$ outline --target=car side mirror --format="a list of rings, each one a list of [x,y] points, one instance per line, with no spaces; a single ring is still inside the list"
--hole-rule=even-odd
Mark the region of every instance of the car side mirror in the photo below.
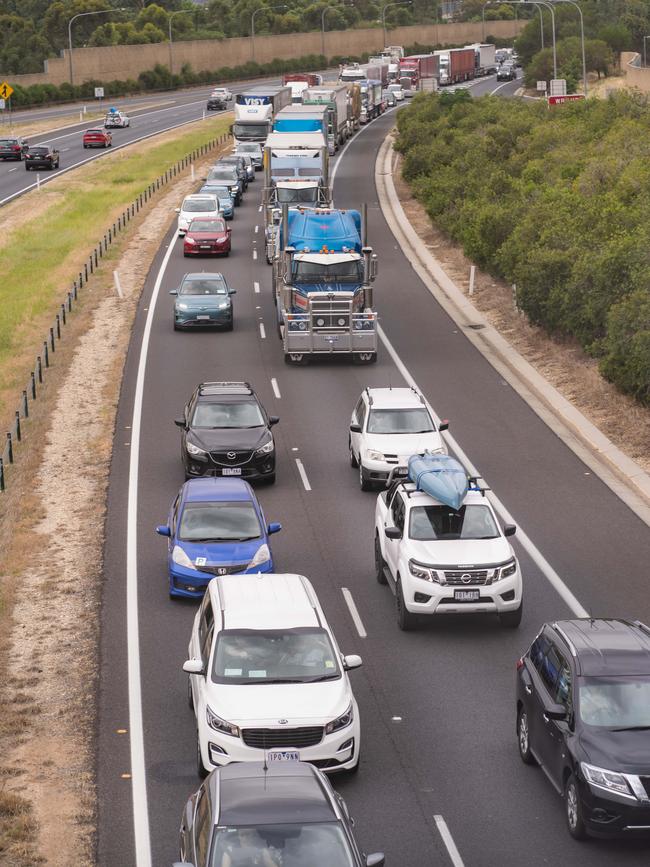
[[[268,534],[273,534],[278,532],[282,529],[282,525],[278,522],[272,522],[267,525],[267,530]]]
[[[233,295],[237,293],[237,290],[235,289],[230,289],[228,293],[229,295]]]
[[[366,857],[366,867],[382,867],[385,863],[385,855],[382,853],[374,853]]]
[[[449,420],[447,419],[442,419],[437,429],[441,432],[449,429]]]
[[[362,660],[360,656],[355,654],[350,655],[344,655],[342,661],[344,670],[348,671],[353,670],[359,668],[362,664]]]
[[[174,423],[177,427],[181,428],[185,428],[186,426],[186,422],[184,417],[182,418],[178,418],[174,419]]]
[[[202,660],[193,658],[185,661],[182,667],[185,672],[189,674],[202,675],[205,673]]]
[[[169,294],[173,296],[177,296],[178,294],[178,290],[176,289],[171,289],[173,290],[169,290]]]
[[[511,524],[508,524],[504,526],[503,530],[504,536],[508,537],[509,536],[514,536],[517,530],[516,526]]]
[[[566,719],[567,715],[566,708],[562,704],[552,703],[545,707],[543,712],[546,717],[553,720],[561,721]]]
[[[270,416],[269,419],[269,425],[272,426],[276,425],[278,422],[279,424],[280,418],[277,416]]]
[[[162,536],[171,537],[171,532],[169,525],[158,525],[155,529],[156,533]]]
[[[179,214],[181,211],[181,209],[179,208],[175,208],[174,211]]]
[[[394,540],[398,540],[402,538],[402,533],[397,527],[394,526],[390,527],[385,527],[385,536],[389,539]]]
[[[227,229],[227,233],[230,237],[232,233],[232,230],[229,226]]]
[[[359,433],[363,432],[362,431],[361,425],[357,423],[351,423],[350,426],[350,432]]]

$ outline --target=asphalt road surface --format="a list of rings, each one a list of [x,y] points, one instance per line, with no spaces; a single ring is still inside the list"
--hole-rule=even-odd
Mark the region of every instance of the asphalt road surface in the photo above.
[[[119,406],[109,493],[102,616],[98,766],[99,804],[99,863],[105,867],[165,867],[178,858],[177,833],[185,798],[196,788],[194,715],[186,703],[186,675],[182,672],[195,606],[168,600],[164,541],[154,533],[183,480],[175,418],[198,381],[219,379],[251,381],[269,411],[282,419],[274,430],[278,451],[277,484],[257,489],[268,520],[284,524],[272,543],[278,570],[305,573],[314,584],[343,653],[360,653],[365,665],[350,677],[360,707],[362,730],[361,769],[357,777],[333,777],[357,821],[357,834],[366,851],[385,851],[388,865],[418,867],[431,865],[632,867],[649,864],[648,842],[574,842],[564,828],[562,803],[540,770],[520,763],[515,736],[515,662],[544,621],[573,615],[516,535],[514,541],[524,574],[524,618],[519,630],[504,630],[493,617],[441,617],[408,634],[398,631],[393,596],[373,578],[374,494],[363,494],[348,463],[347,432],[351,410],[364,386],[402,385],[406,369],[440,415],[451,419],[451,432],[522,528],[584,607],[592,614],[650,619],[645,563],[650,559],[649,530],[553,433],[486,362],[434,301],[397,245],[379,210],[373,176],[375,155],[394,118],[388,114],[363,130],[340,157],[333,196],[337,207],[369,206],[370,241],[381,263],[375,295],[383,329],[393,351],[381,344],[377,364],[365,367],[327,359],[303,368],[286,367],[276,331],[259,204],[261,179],[251,185],[233,223],[233,253],[222,261],[189,262],[172,228],[163,241],[140,301]],[[236,289],[233,333],[174,333],[170,291],[186,272],[200,268],[224,272]],[[452,860],[435,817],[442,817],[463,861]],[[367,636],[361,637],[341,592],[349,588]],[[475,86],[473,93],[494,91],[494,78]],[[303,463],[310,491],[298,471],[296,457]],[[514,81],[497,92],[511,96],[517,85]],[[141,362],[143,338],[149,350]]]

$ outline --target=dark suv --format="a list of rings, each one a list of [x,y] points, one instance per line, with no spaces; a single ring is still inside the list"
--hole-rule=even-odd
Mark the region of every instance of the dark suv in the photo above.
[[[60,153],[54,146],[47,145],[35,145],[30,147],[25,155],[25,166],[26,170],[31,170],[35,168],[46,168],[50,169],[59,168],[60,162]]]
[[[546,624],[529,649],[517,663],[517,734],[520,755],[525,764],[539,764],[564,800],[568,832],[576,839],[583,839],[587,834],[607,836],[637,834],[650,831],[650,629],[640,622],[610,619],[579,619]]]
[[[249,181],[249,176],[244,158],[240,155],[233,154],[221,157],[215,165],[216,167],[224,165],[233,166],[236,168],[238,176],[242,182],[244,191],[247,189]]]
[[[199,385],[186,405],[183,417],[174,421],[181,429],[181,453],[186,479],[207,475],[240,477],[250,481],[264,480],[271,484],[275,481],[275,442],[270,428],[280,420],[275,416],[268,416],[251,386],[245,382],[207,382]]]
[[[286,867],[303,867],[315,865],[346,865],[350,867],[380,867],[386,862],[382,853],[364,856],[353,835],[353,822],[343,798],[334,790],[322,772],[310,764],[301,762],[269,763],[268,768],[260,762],[231,763],[213,771],[187,803],[181,820],[180,835],[180,862],[173,867],[209,867],[213,865],[282,865]]]
[[[21,161],[27,151],[29,146],[27,140],[21,137],[6,137],[0,139],[0,159],[4,160],[11,159]]]

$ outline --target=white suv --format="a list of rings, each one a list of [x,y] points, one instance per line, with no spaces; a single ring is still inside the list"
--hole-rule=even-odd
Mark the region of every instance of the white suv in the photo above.
[[[359,655],[342,656],[309,580],[295,574],[229,575],[211,580],[194,622],[189,648],[189,658],[182,667],[189,675],[189,703],[195,710],[198,731],[197,766],[201,777],[217,766],[244,761],[302,761],[310,762],[326,772],[358,770],[360,743],[360,725],[358,708],[346,672],[362,665]]]
[[[180,208],[175,209],[178,216],[177,226],[179,235],[184,236],[189,228],[189,224],[195,219],[212,219],[219,216],[219,207],[216,195],[205,194],[191,194],[185,197]]]
[[[521,571],[513,550],[506,537],[515,534],[515,525],[507,525],[501,531],[495,512],[483,489],[473,479],[459,511],[452,509],[417,488],[414,482],[404,480],[396,482],[378,496],[375,515],[375,564],[377,581],[381,584],[389,583],[396,598],[398,626],[405,631],[415,627],[418,615],[496,612],[504,626],[517,627],[521,620],[523,605]]]
[[[448,421],[443,421],[437,427],[432,413],[423,396],[413,388],[400,387],[396,388],[366,388],[359,398],[351,417],[349,440],[349,453],[351,466],[359,469],[359,482],[362,490],[369,490],[375,486],[384,486],[390,474],[407,476],[408,458],[415,454],[447,452],[439,432],[448,429]]]

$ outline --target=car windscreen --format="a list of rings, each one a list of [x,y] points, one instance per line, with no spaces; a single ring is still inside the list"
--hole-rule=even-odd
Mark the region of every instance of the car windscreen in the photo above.
[[[178,538],[183,541],[191,542],[206,541],[242,541],[261,538],[262,532],[259,519],[255,508],[251,502],[190,502],[185,505],[181,517],[178,532]]]
[[[340,678],[340,670],[330,638],[324,629],[315,627],[298,627],[275,630],[257,630],[247,629],[227,630],[220,632],[214,657],[212,676],[213,682],[237,684],[292,682],[313,682]]]
[[[375,434],[408,434],[429,433],[435,431],[435,427],[427,409],[423,407],[410,409],[371,409],[368,421],[367,432]]]
[[[320,864],[329,867],[354,867],[358,862],[352,852],[344,832],[339,824],[334,822],[302,823],[294,822],[290,824],[266,824],[258,826],[234,827],[215,827],[210,858],[209,867],[250,867],[255,864],[266,865],[281,865],[285,867],[315,867]]]
[[[197,404],[194,413],[191,426],[195,428],[225,428],[229,429],[250,428],[265,426],[265,421],[259,406],[255,401],[234,401],[232,402],[202,402]]]
[[[214,277],[209,277],[190,279],[184,280],[179,289],[179,295],[183,296],[190,295],[227,295],[227,287],[224,279],[218,275]],[[192,221],[192,231],[198,231],[194,227],[199,221]]]
[[[254,154],[261,156],[261,149],[259,145],[251,144],[241,144],[237,146],[237,152],[245,153]]]
[[[183,202],[182,211],[188,213],[204,213],[218,210],[217,202],[211,198],[204,199],[190,200],[187,199]]]
[[[230,198],[230,192],[228,186],[206,185],[200,192],[205,192],[218,197]]]
[[[236,168],[232,167],[224,167],[222,168],[215,168],[211,169],[207,177],[208,182],[209,181],[213,180],[231,183],[236,183],[238,178]]]
[[[233,129],[233,135],[237,138],[266,138],[269,131],[269,127],[268,123],[239,123],[235,122]]]
[[[348,260],[337,263],[327,264],[294,259],[293,280],[297,283],[303,283],[352,282],[361,282],[363,278],[363,267],[360,260]]]
[[[192,232],[207,232],[218,233],[225,232],[225,223],[221,220],[205,220],[195,219],[190,222],[189,231]]]
[[[415,506],[410,510],[409,527],[409,538],[421,541],[471,539],[491,539],[499,537],[499,531],[491,511],[487,505],[464,505],[457,511],[442,505]]]
[[[586,725],[619,729],[650,729],[650,677],[632,676],[582,678],[579,684],[579,715]]]
[[[313,203],[317,201],[318,196],[318,192],[316,187],[301,189],[286,188],[278,187],[276,191],[277,193],[277,201],[279,204],[304,203]]]

